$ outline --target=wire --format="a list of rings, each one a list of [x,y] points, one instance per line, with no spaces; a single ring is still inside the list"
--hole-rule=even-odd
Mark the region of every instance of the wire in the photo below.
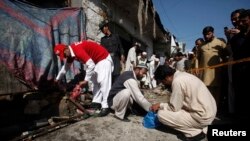
[[[169,20],[169,22],[176,32],[177,32],[177,31],[172,21],[168,15],[164,7],[163,6],[163,5],[160,0],[159,1],[160,4],[159,4],[161,7],[163,11],[163,13],[167,19],[168,22]]]
[[[166,10],[163,6],[163,4],[161,0],[158,0],[159,4],[157,5],[160,5],[162,10],[163,10],[163,13],[166,17],[170,24],[173,28],[176,33],[178,34],[176,35],[180,35],[177,29],[168,15]],[[177,6],[179,4],[177,3],[173,6]],[[178,2],[180,2],[179,0]]]

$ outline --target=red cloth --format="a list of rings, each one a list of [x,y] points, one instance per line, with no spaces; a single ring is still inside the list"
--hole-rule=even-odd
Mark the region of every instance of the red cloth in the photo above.
[[[81,89],[80,85],[76,85],[72,92],[71,91],[70,97],[73,99],[75,99],[80,96],[81,90]]]
[[[61,61],[62,60],[64,59],[64,50],[66,49],[66,45],[62,44],[57,44],[54,49],[54,53],[58,55],[59,55]]]
[[[82,63],[86,64],[86,62],[90,59],[92,59],[96,65],[99,61],[106,59],[109,54],[107,50],[102,46],[93,41],[89,41],[85,40],[86,41],[78,42],[74,43],[70,45],[72,49],[75,54],[75,58],[82,62]]]

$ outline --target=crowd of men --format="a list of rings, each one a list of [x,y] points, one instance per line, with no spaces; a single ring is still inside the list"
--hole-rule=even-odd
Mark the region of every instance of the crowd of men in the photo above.
[[[225,28],[226,41],[216,37],[214,33],[215,29],[211,26],[205,26],[202,31],[203,38],[196,39],[194,49],[188,53],[187,57],[181,52],[176,53],[174,57],[166,59],[165,64],[161,65],[159,56],[155,54],[149,57],[146,51],[136,51],[141,47],[141,43],[135,42],[128,52],[127,56],[124,55],[124,50],[118,35],[112,33],[109,28],[109,23],[106,21],[102,22],[99,27],[105,36],[101,38],[101,44],[88,40],[73,43],[69,45],[59,44],[55,46],[54,50],[61,60],[66,60],[64,65],[56,78],[58,82],[67,71],[74,60],[81,62],[86,66],[86,72],[85,79],[78,84],[83,88],[91,81],[93,85],[93,98],[91,108],[100,109],[99,117],[108,115],[110,111],[114,111],[114,117],[122,121],[129,122],[127,111],[136,103],[140,107],[147,112],[151,110],[156,112],[161,123],[170,127],[183,133],[187,139],[199,139],[203,138],[207,132],[207,128],[214,120],[220,110],[221,103],[226,96],[228,103],[228,111],[239,117],[243,117],[247,116],[247,110],[245,109],[248,82],[250,79],[250,64],[248,61],[234,64],[232,66],[216,67],[212,67],[225,62],[233,60],[234,61],[250,57],[250,10],[239,9],[232,12],[231,19],[234,29]],[[158,103],[153,105],[146,99],[141,91],[142,88],[155,89],[159,83],[169,87],[171,92],[170,101],[163,103]],[[234,91],[227,90],[228,86]]]

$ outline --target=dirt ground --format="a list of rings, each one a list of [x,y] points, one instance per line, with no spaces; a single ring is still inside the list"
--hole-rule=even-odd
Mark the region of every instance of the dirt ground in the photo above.
[[[131,121],[129,122],[124,122],[117,119],[113,117],[115,114],[111,113],[104,117],[96,117],[94,114],[86,119],[77,120],[69,124],[60,124],[60,127],[56,126],[47,132],[40,132],[43,133],[38,136],[32,136],[32,138],[25,138],[26,140],[45,141],[43,140],[50,141],[136,141],[177,141],[182,140],[182,134],[178,132],[163,126],[157,129],[148,129],[143,126],[143,116],[138,116],[130,114],[128,117]],[[18,113],[24,112],[20,109],[20,110],[13,112],[8,112],[13,114],[10,117],[7,112],[3,112],[0,116],[7,120],[12,122],[19,118],[20,120],[21,126],[17,126],[14,122],[13,125],[8,127],[9,132],[7,132],[7,128],[1,128],[0,127],[0,132],[4,131],[5,133],[0,134],[0,135],[5,135],[8,139],[12,138],[11,136],[20,134],[20,132],[25,136],[27,129],[30,132],[35,132],[38,130],[29,130],[31,125],[34,124],[24,124],[23,121],[27,122],[31,119],[34,120],[34,117],[30,118],[30,119],[25,116],[19,116],[18,118],[14,115],[23,115]],[[168,91],[162,91],[159,89],[153,90],[149,90],[143,89],[144,96],[149,100],[152,104],[160,102],[168,102],[170,94]],[[59,105],[52,106],[54,107],[54,109],[51,107],[44,111],[44,113],[51,113],[47,116],[42,117],[49,117],[53,115],[62,115],[69,112],[74,115],[73,109],[69,109],[63,104],[61,108],[59,103]],[[17,100],[18,105],[14,105],[12,107],[8,107],[8,109],[16,109],[17,106],[20,107],[25,107],[25,104]],[[15,140],[20,140],[20,136],[13,138]],[[0,124],[3,127],[6,122]],[[54,99],[55,102],[55,98],[51,97],[48,99]],[[59,108],[64,110],[54,110]],[[226,120],[222,120],[218,122],[225,121]],[[60,102],[61,104],[62,100],[61,98]],[[1,107],[7,107],[2,105]],[[14,135],[14,131],[17,131]],[[54,113],[56,111],[59,113]],[[9,117],[14,118],[10,119]],[[8,110],[4,108],[2,109]]]
[[[113,114],[109,114],[108,116],[104,117],[98,117],[86,119],[76,123],[69,126],[53,132],[41,137],[34,139],[37,141],[45,141],[43,140],[52,141],[70,141],[68,140],[75,141],[167,141],[165,140],[172,141],[177,141],[179,140],[175,134],[166,131],[162,131],[154,129],[149,129],[145,128],[142,124],[143,117],[135,116],[129,116],[130,122],[123,122],[118,120],[113,117]]]
[[[79,141],[124,141],[166,141],[176,141],[181,140],[177,138],[178,133],[174,132],[174,131],[162,128],[160,129],[149,129],[144,127],[142,123],[144,117],[140,116],[130,115],[128,118],[132,121],[128,122],[123,122],[113,117],[114,113],[110,113],[107,117],[91,117],[87,119],[80,121],[58,130],[50,133],[46,135],[35,139],[37,141],[45,141],[43,140],[52,141],[60,141],[64,140]],[[157,95],[153,93],[149,90],[144,90],[144,94],[147,99],[152,103],[167,101],[169,96],[165,94]]]

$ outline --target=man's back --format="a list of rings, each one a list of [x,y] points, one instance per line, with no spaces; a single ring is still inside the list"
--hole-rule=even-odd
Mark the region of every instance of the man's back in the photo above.
[[[90,41],[84,40],[86,41],[77,42],[70,45],[72,49],[76,56],[76,59],[78,59],[84,63],[90,58],[96,63],[104,59],[108,56],[108,53],[106,49],[100,45],[95,42],[91,41]]]

